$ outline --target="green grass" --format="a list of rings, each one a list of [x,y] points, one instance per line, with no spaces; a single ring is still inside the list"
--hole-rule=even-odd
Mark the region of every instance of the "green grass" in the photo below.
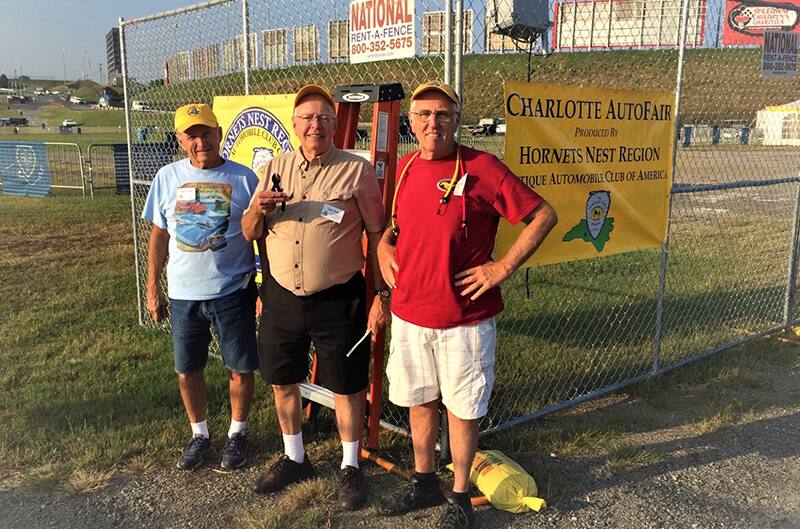
[[[140,327],[137,323],[129,197],[106,194],[93,201],[75,197],[52,197],[45,199],[0,197],[0,275],[6,279],[0,287],[0,419],[5,427],[0,432],[0,483],[24,474],[29,485],[67,483],[75,490],[96,487],[106,471],[142,467],[141,459],[172,462],[187,435],[187,427],[173,374],[170,337],[162,331]],[[219,432],[228,427],[227,378],[220,363],[212,360],[208,371],[211,430]],[[255,408],[265,410],[251,418],[254,443],[263,454],[274,447],[275,420],[260,397]],[[53,234],[58,234],[58,250],[53,252]],[[47,217],[36,212],[46,207]]]
[[[125,116],[124,112],[117,110],[107,110],[85,109],[77,110],[55,105],[48,105],[39,109],[40,118],[49,126],[58,126],[66,119],[73,119],[80,127],[112,127],[125,126]]]
[[[45,142],[68,143],[74,143],[79,145],[85,153],[89,145],[93,144],[126,143],[127,141],[124,129],[122,131],[104,132],[84,132],[81,134],[74,133],[70,134],[62,134],[44,131],[20,129],[19,134],[13,134],[13,130],[8,131],[4,128],[0,128],[0,141],[22,141]]]

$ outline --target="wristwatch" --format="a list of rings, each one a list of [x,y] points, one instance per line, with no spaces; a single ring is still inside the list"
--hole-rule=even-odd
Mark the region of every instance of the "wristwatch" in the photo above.
[[[380,296],[383,300],[388,301],[391,299],[391,291],[390,289],[385,287],[386,288],[375,290],[375,295],[376,295]]]

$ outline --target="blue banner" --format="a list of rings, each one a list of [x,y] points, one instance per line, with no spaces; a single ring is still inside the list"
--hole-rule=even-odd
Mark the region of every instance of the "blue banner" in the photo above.
[[[113,154],[116,189],[116,194],[127,194],[130,190],[130,176],[129,171],[128,148],[127,144],[112,144]]]
[[[49,194],[51,186],[51,178],[45,143],[23,142],[0,142],[0,178],[2,185],[3,194],[10,195],[44,197]]]

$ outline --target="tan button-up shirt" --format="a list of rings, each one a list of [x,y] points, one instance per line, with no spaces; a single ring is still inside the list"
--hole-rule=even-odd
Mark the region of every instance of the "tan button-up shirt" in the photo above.
[[[381,232],[384,228],[384,209],[374,167],[361,157],[333,147],[312,161],[307,161],[299,149],[269,160],[265,166],[257,192],[272,189],[272,174],[280,175],[280,186],[289,197],[284,211],[280,206],[265,217],[266,245],[270,273],[280,285],[297,295],[305,296],[345,282],[364,266],[364,256],[362,242],[362,231]]]

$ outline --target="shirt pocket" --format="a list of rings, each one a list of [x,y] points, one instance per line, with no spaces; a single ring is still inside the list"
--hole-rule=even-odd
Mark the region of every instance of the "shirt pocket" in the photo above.
[[[320,218],[322,227],[329,229],[333,229],[335,225],[340,225],[350,220],[357,210],[355,199],[355,188],[339,189],[327,190],[320,193],[320,198],[317,207],[317,216]],[[331,218],[337,216],[338,210],[342,210],[341,221],[337,222]],[[329,214],[325,216],[322,214],[327,210]]]

